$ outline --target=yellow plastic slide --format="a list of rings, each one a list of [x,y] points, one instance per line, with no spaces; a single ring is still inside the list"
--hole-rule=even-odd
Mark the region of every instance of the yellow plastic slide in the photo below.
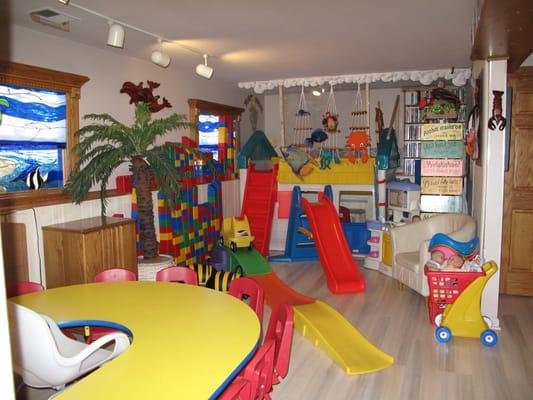
[[[317,346],[324,350],[331,358],[343,368],[348,375],[354,375],[375,372],[391,366],[394,362],[394,358],[381,350],[370,342],[338,312],[327,304],[317,300],[313,303],[293,306],[294,312],[294,323],[297,329]]]

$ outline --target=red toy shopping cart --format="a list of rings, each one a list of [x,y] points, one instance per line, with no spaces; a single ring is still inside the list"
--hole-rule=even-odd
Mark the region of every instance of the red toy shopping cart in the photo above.
[[[431,269],[425,266],[424,272],[428,280],[429,292],[430,290],[428,307],[429,311],[429,321],[439,327],[441,320],[446,305],[452,304],[466,287],[478,277],[485,276],[485,272],[464,272],[440,271]]]

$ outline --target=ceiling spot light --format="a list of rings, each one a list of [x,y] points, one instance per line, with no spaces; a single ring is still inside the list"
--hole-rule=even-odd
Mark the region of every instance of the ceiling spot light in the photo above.
[[[110,25],[108,34],[107,45],[119,48],[123,48],[124,45],[125,33],[123,26],[119,24],[110,21],[109,23]]]
[[[162,41],[159,37],[158,39],[159,45],[159,49],[153,52],[152,51],[151,58],[152,62],[164,68],[165,68],[170,64],[171,60],[169,55],[163,52],[162,47]]]
[[[65,5],[68,5],[70,1],[71,0],[58,0],[59,2]]]
[[[203,56],[204,60],[204,64],[198,64],[196,67],[196,74],[206,79],[211,79],[212,76],[214,71],[213,68],[208,66],[207,63],[207,59],[208,55],[204,54]]]

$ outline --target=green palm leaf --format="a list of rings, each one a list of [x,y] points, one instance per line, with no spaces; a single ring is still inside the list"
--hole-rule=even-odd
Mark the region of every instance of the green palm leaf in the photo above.
[[[73,148],[77,161],[64,187],[65,192],[71,195],[73,201],[78,204],[85,200],[92,187],[99,185],[102,215],[106,213],[106,190],[114,170],[124,162],[128,162],[137,191],[139,218],[145,220],[148,216],[148,224],[142,224],[147,231],[145,235],[141,231],[141,242],[146,236],[155,238],[150,183],[146,172],[155,177],[159,191],[163,193],[170,203],[177,204],[179,200],[181,175],[170,155],[178,147],[186,147],[178,144],[156,145],[158,139],[174,130],[189,128],[194,125],[188,122],[185,115],[175,113],[167,117],[152,120],[148,105],[144,103],[137,103],[135,111],[135,120],[133,126],[127,126],[121,123],[108,114],[88,114],[84,118],[92,122],[75,132],[79,141]],[[195,149],[185,148],[198,157],[203,157]],[[151,254],[147,256],[146,249],[153,247],[143,242],[146,257],[156,256]]]

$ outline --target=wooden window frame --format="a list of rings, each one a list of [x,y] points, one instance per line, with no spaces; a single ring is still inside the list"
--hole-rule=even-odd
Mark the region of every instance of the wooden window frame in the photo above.
[[[77,143],[75,133],[79,128],[79,103],[81,86],[88,81],[89,77],[28,65],[0,60],[0,83],[17,85],[25,87],[65,92],[66,97],[67,143],[64,153],[63,172],[64,180],[66,180],[76,161],[72,151],[73,146]],[[61,188],[45,189],[0,194],[0,212],[37,207],[54,204],[70,202],[70,197],[64,194]]]
[[[191,128],[191,136],[196,143],[199,144],[199,135],[197,126],[198,118],[201,113],[217,115],[231,115],[239,123],[234,128],[236,132],[236,138],[235,149],[237,152],[240,148],[240,130],[241,116],[244,111],[244,108],[235,107],[198,99],[188,99],[189,109],[189,120],[195,123],[195,126]]]

